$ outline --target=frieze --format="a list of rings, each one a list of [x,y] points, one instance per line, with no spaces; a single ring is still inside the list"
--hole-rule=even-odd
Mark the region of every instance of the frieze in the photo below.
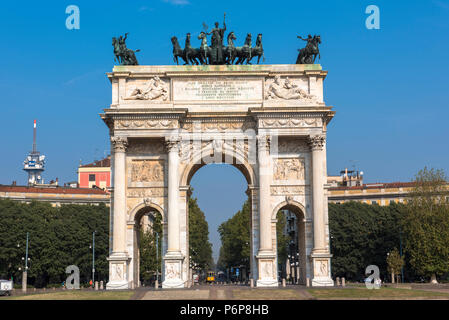
[[[115,129],[172,129],[178,126],[178,120],[160,119],[150,119],[148,120],[117,120],[113,123],[115,123]]]
[[[159,141],[143,140],[131,140],[128,149],[128,153],[143,154],[159,155],[165,153],[165,151],[163,143]]]
[[[309,152],[309,148],[306,142],[296,139],[280,139],[278,143],[278,152],[281,153],[300,153]]]
[[[127,197],[132,198],[137,198],[156,197],[161,197],[165,196],[165,188],[161,187],[156,187],[154,188],[128,188],[127,191]]]
[[[271,186],[271,195],[279,196],[280,194],[281,196],[288,195],[304,195],[305,193],[305,186]]]
[[[323,123],[321,118],[300,119],[298,118],[270,118],[268,119],[260,119],[259,124],[261,128],[276,128],[295,127],[299,128],[304,127],[304,128],[315,127],[322,127]]]

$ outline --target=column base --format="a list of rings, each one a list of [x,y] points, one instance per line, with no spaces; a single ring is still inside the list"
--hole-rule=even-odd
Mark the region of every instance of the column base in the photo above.
[[[125,290],[130,288],[128,278],[128,274],[129,262],[130,258],[128,257],[127,253],[112,253],[110,257],[106,258],[109,262],[109,281],[106,285],[106,290]]]
[[[313,272],[312,287],[323,287],[334,286],[334,282],[331,277],[331,271],[330,264],[332,255],[328,253],[312,253],[311,256],[313,268]]]
[[[162,283],[162,288],[166,289],[185,288],[186,286],[185,282],[182,278],[182,265],[184,258],[180,252],[168,252],[163,259],[165,266],[165,275],[164,279],[165,279]]]
[[[277,273],[277,269],[275,264],[275,260],[276,256],[270,251],[259,251],[259,253],[256,257],[258,261],[258,278],[256,282],[256,287],[278,287]]]

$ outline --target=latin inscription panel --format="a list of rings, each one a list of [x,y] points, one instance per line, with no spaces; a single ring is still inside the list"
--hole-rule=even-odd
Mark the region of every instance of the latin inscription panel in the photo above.
[[[173,101],[233,101],[256,100],[262,100],[262,79],[232,78],[233,79],[220,78],[202,78],[197,80],[187,79],[173,79]]]

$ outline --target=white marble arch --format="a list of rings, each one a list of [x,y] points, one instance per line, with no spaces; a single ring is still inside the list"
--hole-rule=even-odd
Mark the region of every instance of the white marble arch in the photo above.
[[[136,221],[142,210],[156,210],[162,214],[164,221],[163,254],[163,288],[183,288],[189,285],[189,271],[187,203],[190,180],[196,171],[206,164],[210,151],[221,151],[222,156],[215,161],[232,164],[223,160],[231,155],[239,163],[231,163],[244,174],[248,184],[248,193],[252,206],[251,276],[258,287],[278,286],[275,243],[275,225],[272,220],[273,209],[286,199],[296,201],[307,208],[295,204],[296,211],[306,214],[305,226],[307,238],[307,248],[313,267],[307,274],[315,286],[332,285],[328,232],[326,180],[326,148],[327,126],[335,114],[333,107],[325,104],[323,97],[323,82],[327,74],[319,65],[262,65],[256,66],[153,66],[117,66],[108,74],[112,87],[112,102],[100,116],[108,127],[111,140],[111,161],[113,191],[111,205],[111,251],[109,256],[110,274],[106,289],[128,289],[136,283],[135,268],[130,272],[137,260],[133,258],[136,247],[134,239]],[[305,140],[299,145],[289,143],[285,152],[289,156],[306,156],[305,174],[309,177],[308,182],[291,179],[276,179],[275,167],[276,152],[269,150],[271,145],[276,145],[275,136]],[[151,181],[151,189],[142,186],[137,193],[128,183],[127,158],[136,156],[164,159],[164,181]],[[130,91],[157,76],[166,84],[167,96],[165,100],[128,100]],[[295,98],[267,97],[263,92],[273,87],[275,77],[286,84],[289,80],[289,90],[298,94]],[[229,143],[226,139],[230,135],[236,139],[242,137],[256,146],[254,162],[247,145]],[[182,150],[183,137],[201,142],[200,153],[192,147]],[[144,149],[133,148],[133,139],[149,139]],[[225,142],[221,145],[212,132],[212,128],[223,134]],[[193,94],[185,94],[187,86]],[[195,126],[195,122],[201,122],[201,126]],[[150,201],[158,202],[160,208]]]
[[[275,239],[276,254],[277,252],[277,236],[276,232],[277,214],[280,210],[285,209],[290,211],[296,215],[297,220],[298,240],[300,257],[299,258],[300,263],[299,268],[299,283],[306,286],[306,279],[311,277],[311,262],[310,255],[313,244],[312,242],[313,236],[311,231],[310,220],[306,218],[307,214],[305,206],[301,202],[291,199],[290,197],[286,197],[286,199],[277,204],[272,212],[272,220],[273,239]],[[276,264],[278,264],[277,254],[276,256]]]
[[[204,164],[203,160],[214,148],[210,144],[193,153],[190,161],[181,166],[180,181],[180,190],[188,190],[190,187],[190,182],[196,172],[204,166],[213,163],[226,163],[235,167],[242,173],[246,180],[248,185],[247,194],[251,203],[251,232],[250,263],[251,277],[257,280],[258,271],[256,255],[259,249],[259,216],[256,204],[258,200],[257,193],[258,177],[256,168],[247,161],[243,153],[230,148],[225,145],[220,151],[222,161],[218,161]],[[185,214],[185,221],[188,221],[188,197],[186,194],[181,196],[180,211]],[[189,252],[188,243],[189,245],[188,232],[185,232],[185,239],[181,239],[181,244],[186,244],[180,249],[184,252]],[[232,163],[225,162],[226,157],[234,159]],[[183,265],[189,265],[189,260]],[[188,277],[188,272],[186,272],[185,277]],[[187,260],[189,255],[186,255]]]
[[[134,206],[129,212],[127,224],[127,252],[130,259],[129,272],[129,277],[128,279],[130,288],[135,288],[140,287],[140,271],[139,232],[140,227],[139,224],[140,220],[144,214],[153,211],[155,211],[161,215],[161,220],[163,232],[160,236],[160,240],[162,243],[162,251],[165,252],[164,247],[164,237],[167,233],[165,224],[166,218],[165,210],[160,206],[150,200],[143,200],[143,201]],[[164,267],[162,264],[162,273]]]

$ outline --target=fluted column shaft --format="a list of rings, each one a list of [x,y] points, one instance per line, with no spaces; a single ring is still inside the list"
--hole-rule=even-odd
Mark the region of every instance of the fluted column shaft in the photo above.
[[[326,175],[324,171],[324,165],[325,153],[324,149],[325,139],[325,135],[317,135],[309,138],[309,142],[312,152],[312,182],[313,186],[312,190],[313,204],[313,215],[314,247],[313,252],[325,252],[324,217],[324,182],[323,180]]]
[[[179,158],[179,141],[175,140],[166,140],[166,146],[168,153],[168,246],[167,253],[180,253],[180,239],[179,235],[180,231],[179,212],[179,182],[178,178]]]
[[[114,173],[113,214],[113,252],[117,252],[124,253],[126,250],[126,196],[125,190],[126,182],[126,169],[125,165],[127,142],[127,138],[119,137],[112,137],[111,140],[114,152]]]
[[[260,241],[259,252],[272,252],[271,226],[270,197],[270,177],[269,154],[269,141],[266,136],[258,137],[258,156],[259,178],[259,219]]]

